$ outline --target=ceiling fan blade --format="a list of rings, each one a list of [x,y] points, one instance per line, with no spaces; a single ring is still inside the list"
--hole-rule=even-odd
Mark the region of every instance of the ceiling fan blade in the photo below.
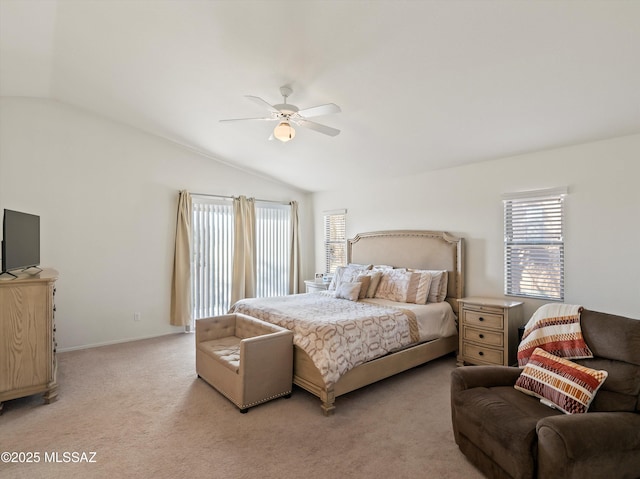
[[[250,121],[272,121],[277,120],[277,118],[269,117],[265,117],[263,118],[248,118],[228,119],[222,119],[218,121],[223,122],[245,121],[249,120]]]
[[[324,125],[311,121],[302,118],[300,119],[295,119],[294,123],[300,126],[311,129],[324,134],[331,136],[337,136],[340,132],[340,130]]]
[[[265,108],[272,113],[276,114],[280,114],[280,111],[270,104],[261,98],[256,96],[246,95],[246,97],[259,105],[260,105]]]
[[[342,111],[339,106],[333,103],[326,104],[317,106],[304,109],[297,112],[300,115],[304,117],[311,117],[329,114],[338,113]]]

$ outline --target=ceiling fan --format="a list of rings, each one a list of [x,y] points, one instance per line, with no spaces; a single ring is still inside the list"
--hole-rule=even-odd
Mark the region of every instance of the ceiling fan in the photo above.
[[[293,90],[288,86],[282,86],[279,91],[283,97],[283,104],[272,105],[261,98],[254,96],[246,95],[246,97],[265,108],[270,112],[270,116],[261,118],[245,118],[220,120],[221,122],[234,121],[278,121],[278,123],[269,139],[275,138],[283,142],[287,142],[294,138],[295,134],[295,130],[292,125],[300,126],[306,128],[331,136],[335,136],[339,134],[340,130],[309,120],[307,118],[334,113],[342,112],[340,107],[332,103],[325,104],[300,110],[297,106],[287,103],[287,99],[291,94]]]

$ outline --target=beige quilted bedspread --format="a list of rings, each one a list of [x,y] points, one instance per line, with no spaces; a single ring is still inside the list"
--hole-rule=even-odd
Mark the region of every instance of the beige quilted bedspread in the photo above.
[[[241,300],[232,307],[230,312],[240,312],[289,329],[294,332],[294,344],[306,352],[320,372],[327,387],[332,386],[344,373],[365,362],[403,348],[419,340],[418,328],[415,314],[408,310],[340,299],[321,293],[311,293],[278,297]]]

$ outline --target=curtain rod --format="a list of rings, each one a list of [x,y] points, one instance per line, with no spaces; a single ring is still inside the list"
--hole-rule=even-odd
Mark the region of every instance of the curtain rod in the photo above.
[[[228,199],[232,199],[236,198],[234,196],[216,195],[212,194],[194,193],[190,193],[191,195],[196,196],[212,197],[217,198]],[[285,205],[291,205],[291,202],[279,201],[271,200],[255,199],[255,201],[270,203],[280,204]]]

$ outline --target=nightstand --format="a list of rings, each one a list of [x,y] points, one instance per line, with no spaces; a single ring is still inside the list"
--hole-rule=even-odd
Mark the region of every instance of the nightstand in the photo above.
[[[524,323],[522,302],[498,299],[477,297],[459,298],[459,348],[457,366],[468,364],[503,365],[507,366],[517,362],[518,330]]]
[[[324,291],[328,289],[329,285],[329,283],[323,282],[317,282],[313,280],[305,280],[306,292],[309,293],[309,292]]]

